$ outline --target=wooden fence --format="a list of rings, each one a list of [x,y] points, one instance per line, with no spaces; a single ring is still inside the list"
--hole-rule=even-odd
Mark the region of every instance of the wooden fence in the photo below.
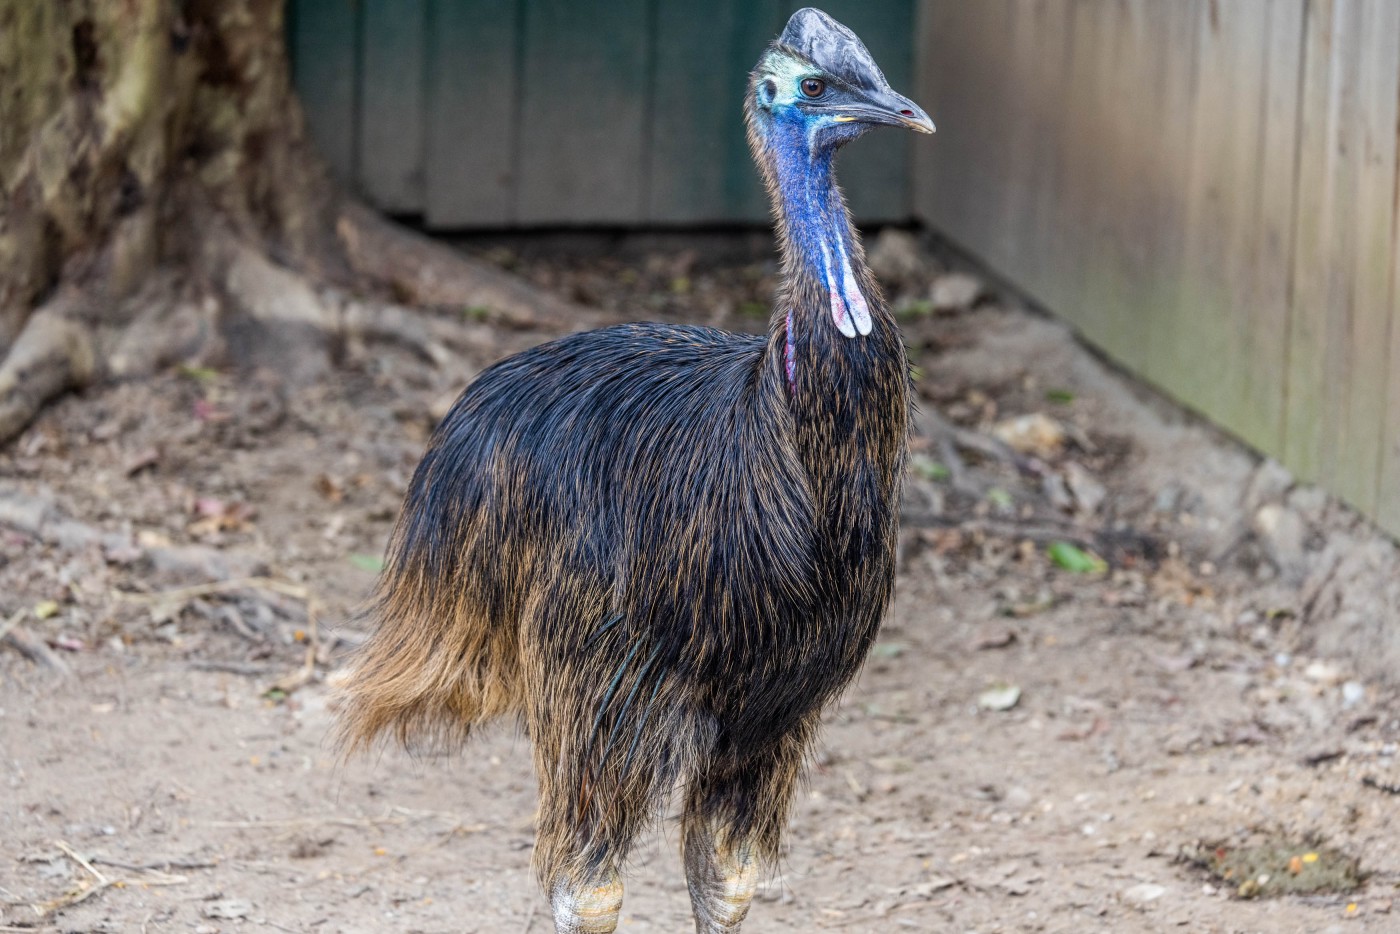
[[[1397,104],[1400,100],[1400,2],[1383,0],[925,0],[920,10],[919,99],[940,126],[935,145],[918,149],[915,201],[922,217],[1017,282],[1113,357],[1188,405],[1400,532],[1400,316],[1397,312]]]
[[[526,226],[742,223],[766,221],[768,207],[744,140],[741,108],[748,72],[799,2],[770,0],[289,0],[289,33],[295,76],[315,137],[337,172],[372,202],[388,212],[419,215],[437,229]],[[854,210],[866,220],[903,220],[911,216],[909,139],[889,132],[856,144],[864,150],[843,172]],[[831,0],[825,7],[861,34],[895,86],[907,90],[913,78],[914,0]]]

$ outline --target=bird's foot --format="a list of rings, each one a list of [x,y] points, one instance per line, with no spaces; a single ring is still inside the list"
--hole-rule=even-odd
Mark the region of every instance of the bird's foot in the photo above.
[[[688,875],[697,934],[731,934],[738,931],[747,914],[759,882],[759,866],[748,844],[728,845],[721,844],[714,849],[703,867],[691,865]]]
[[[551,898],[556,934],[610,934],[616,930],[623,897],[623,886],[620,878],[614,873],[601,882],[576,886],[563,879],[553,887]]]

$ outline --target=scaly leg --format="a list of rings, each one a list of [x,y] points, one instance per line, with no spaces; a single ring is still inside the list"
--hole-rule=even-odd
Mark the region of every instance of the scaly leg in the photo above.
[[[738,931],[747,914],[758,883],[760,865],[749,841],[731,841],[724,829],[706,825],[686,827],[684,847],[688,886],[698,934],[721,934]]]
[[[745,756],[732,748],[719,750],[703,773],[692,777],[687,787],[683,826],[685,863],[697,934],[732,934],[740,929],[757,888],[761,868],[776,860],[795,790],[819,722],[814,714],[760,751]]]
[[[556,934],[612,934],[616,929],[623,898],[623,884],[616,871],[609,870],[591,883],[574,884],[562,879],[555,884],[550,894]]]

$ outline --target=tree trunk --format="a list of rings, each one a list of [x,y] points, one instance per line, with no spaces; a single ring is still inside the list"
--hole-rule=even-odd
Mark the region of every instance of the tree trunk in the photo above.
[[[493,308],[498,320],[522,326],[576,319],[573,311],[509,278],[389,225],[341,197],[314,153],[291,85],[284,41],[284,0],[0,0],[0,409],[0,442],[18,433],[55,394],[99,379],[132,376],[175,362],[271,364],[292,377],[312,377],[331,360],[339,341],[360,336],[405,340],[436,361],[464,339],[459,318],[419,316],[352,296],[379,295],[424,306]]]

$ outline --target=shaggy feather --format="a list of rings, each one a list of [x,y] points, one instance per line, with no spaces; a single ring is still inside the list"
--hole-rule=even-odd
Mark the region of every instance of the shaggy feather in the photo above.
[[[837,148],[864,128],[807,114],[793,99],[797,79],[820,66],[803,53],[822,46],[820,22],[808,16],[795,28],[805,47],[771,46],[751,78],[746,109],[750,142],[775,206],[784,275],[766,338],[701,327],[632,323],[561,338],[498,363],[467,387],[433,435],[408,490],[372,610],[374,632],[360,653],[345,696],[341,726],[348,746],[368,745],[382,732],[462,739],[474,725],[506,713],[522,717],[532,741],[541,791],[536,866],[548,892],[565,894],[609,880],[679,778],[687,780],[684,826],[692,892],[725,891],[723,874],[776,858],[790,803],[824,707],[851,681],[873,642],[894,583],[897,511],[906,456],[910,398],[908,365],[900,335],[872,277],[831,169]]]

